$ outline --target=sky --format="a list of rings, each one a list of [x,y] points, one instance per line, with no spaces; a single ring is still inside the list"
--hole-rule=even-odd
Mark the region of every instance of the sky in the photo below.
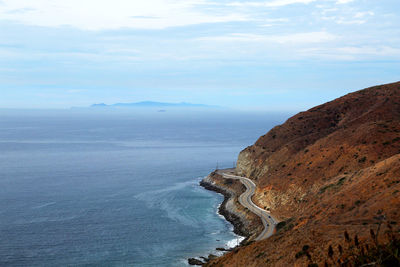
[[[0,0],[0,108],[68,108],[74,106],[88,106],[94,103],[134,102],[147,100],[167,102],[185,102],[209,104],[241,109],[284,110],[303,110],[366,87],[400,80],[400,0],[277,0],[250,1],[232,0]]]

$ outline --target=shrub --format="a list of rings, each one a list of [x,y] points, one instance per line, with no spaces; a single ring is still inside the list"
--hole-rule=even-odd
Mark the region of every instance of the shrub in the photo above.
[[[356,234],[352,239],[347,231],[344,232],[344,242],[338,245],[337,249],[339,253],[335,253],[332,246],[330,245],[327,251],[326,258],[322,261],[326,264],[323,266],[378,266],[385,267],[400,266],[400,239],[398,238],[399,230],[394,230],[389,221],[383,224],[384,216],[374,217],[377,220],[378,226],[376,230],[370,228],[369,239],[359,239]],[[384,225],[386,226],[385,236],[386,234],[386,241],[383,245],[378,237],[381,232]],[[296,254],[296,258],[305,255],[305,251],[301,251]]]
[[[296,259],[298,259],[303,256],[306,255],[306,252],[302,250],[298,252],[297,252],[295,256]]]
[[[335,184],[330,184],[325,186],[320,189],[319,194],[321,194],[325,192],[326,190],[331,189],[336,189],[340,187],[344,183],[346,178],[344,177],[340,178],[339,181]]]
[[[341,177],[343,178],[340,178],[336,185],[339,186],[343,184],[346,178],[345,177]]]
[[[294,218],[292,218],[288,219],[289,220],[279,222],[276,226],[276,231],[278,232],[282,232],[287,231],[293,228],[294,226],[293,221],[294,223]]]
[[[265,252],[261,252],[255,257],[258,258],[265,256]]]
[[[225,185],[232,185],[233,183],[233,179],[227,178],[229,179],[225,179],[224,182]]]

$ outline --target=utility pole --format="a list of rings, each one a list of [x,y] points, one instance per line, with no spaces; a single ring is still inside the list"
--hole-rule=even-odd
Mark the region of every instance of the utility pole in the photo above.
[[[218,160],[217,162],[216,168],[217,172],[219,168],[218,164]]]

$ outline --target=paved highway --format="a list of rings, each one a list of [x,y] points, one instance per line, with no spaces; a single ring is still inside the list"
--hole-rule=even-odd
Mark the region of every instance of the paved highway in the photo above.
[[[241,181],[241,183],[245,185],[246,189],[244,193],[239,196],[239,203],[260,217],[264,226],[264,229],[255,240],[262,240],[270,237],[274,232],[275,226],[278,222],[270,213],[254,204],[252,200],[252,196],[253,196],[255,192],[256,186],[253,181],[245,177],[238,176],[228,173],[232,170],[218,170],[218,174],[222,175],[224,178],[237,179]]]

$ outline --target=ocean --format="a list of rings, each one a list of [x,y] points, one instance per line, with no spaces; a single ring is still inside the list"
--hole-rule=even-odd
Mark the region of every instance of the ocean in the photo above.
[[[197,183],[217,167],[228,168],[234,165],[239,152],[277,124],[283,123],[288,114],[221,111],[210,112],[190,111],[184,112],[124,111],[70,110],[21,111],[0,110],[0,266],[187,266],[187,258],[216,254],[215,248],[235,245],[238,237],[232,233],[232,226],[216,213],[218,206],[222,201],[222,196],[201,188]]]

